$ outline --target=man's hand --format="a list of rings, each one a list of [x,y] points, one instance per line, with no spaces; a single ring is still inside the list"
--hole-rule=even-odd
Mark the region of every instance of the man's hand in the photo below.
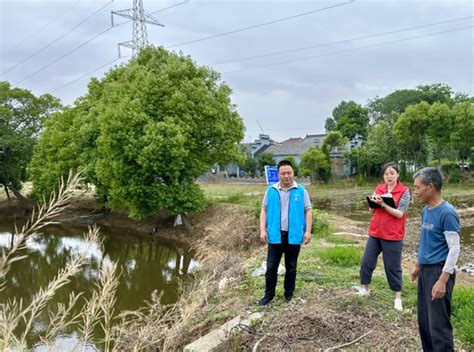
[[[432,300],[434,300],[443,298],[446,292],[446,282],[445,282],[440,279],[434,284],[434,285],[432,289]]]
[[[417,281],[420,268],[418,263],[415,263],[414,268],[412,270],[411,274],[411,278],[412,282],[413,282]]]
[[[436,283],[433,285],[432,292],[432,300],[440,299],[444,297],[446,293],[446,284],[449,279],[450,275],[449,271],[448,273],[443,271],[440,276]]]
[[[305,232],[303,240],[304,240],[303,244],[306,245],[310,243],[312,238],[312,234],[309,232]]]
[[[263,244],[267,244],[268,242],[268,236],[266,230],[262,230],[264,231],[260,231],[260,240]]]

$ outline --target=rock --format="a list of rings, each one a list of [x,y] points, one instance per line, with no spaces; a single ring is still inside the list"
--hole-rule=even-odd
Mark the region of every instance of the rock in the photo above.
[[[225,277],[221,279],[218,284],[218,290],[221,291],[230,283],[233,281],[233,278],[229,278]]]
[[[474,275],[474,263],[468,263],[457,269],[463,272],[465,272],[469,274],[470,275]]]
[[[251,325],[252,321],[260,318],[264,315],[261,313],[254,313],[246,318],[240,316],[240,315],[207,334],[207,335],[201,337],[197,340],[186,346],[183,351],[186,352],[206,352],[223,351],[228,342],[230,337],[230,333],[232,329],[238,329],[238,324]]]

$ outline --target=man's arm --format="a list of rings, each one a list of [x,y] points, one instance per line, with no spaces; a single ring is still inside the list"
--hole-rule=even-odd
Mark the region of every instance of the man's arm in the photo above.
[[[413,282],[417,281],[419,273],[420,267],[418,260],[416,260],[414,266],[412,270],[411,275],[412,282]]]
[[[266,207],[262,207],[261,213],[260,216],[260,240],[263,244],[267,244],[268,242],[268,237],[266,227],[267,215],[267,211]]]
[[[306,208],[305,211],[305,215],[306,231],[304,235],[304,245],[309,244],[312,238],[311,230],[312,228],[312,208]]]
[[[432,298],[433,300],[442,298],[446,292],[446,284],[449,279],[450,275],[454,273],[456,265],[460,252],[460,237],[458,232],[452,231],[445,231],[444,233],[449,250],[446,261],[441,274],[437,282],[433,285],[432,292]]]

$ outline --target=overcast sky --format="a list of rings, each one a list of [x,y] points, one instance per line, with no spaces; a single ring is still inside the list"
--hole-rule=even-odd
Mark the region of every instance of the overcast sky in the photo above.
[[[223,80],[233,88],[233,100],[246,126],[245,142],[253,141],[262,130],[277,141],[313,133],[324,133],[324,121],[341,100],[352,100],[365,105],[373,96],[384,96],[397,89],[412,88],[420,84],[447,83],[455,90],[474,95],[474,57],[473,28],[474,2],[449,0],[366,1],[362,0],[316,1],[259,1],[255,0],[225,1],[179,0],[173,1],[143,0],[146,11],[150,13],[178,4],[152,15],[166,27],[148,26],[149,41],[192,56],[198,64],[208,65],[222,73]],[[22,1],[0,0],[1,22],[0,65],[0,79],[38,94],[50,92],[69,105],[85,93],[89,76],[66,87],[58,89],[118,57],[117,43],[133,39],[131,22],[110,29],[110,11],[132,8],[132,0],[111,2],[79,0],[59,1]],[[298,17],[211,39],[186,44],[182,43],[277,20],[291,16]],[[347,40],[451,20],[456,21],[367,38],[343,42]],[[102,35],[38,73],[24,79],[104,31]],[[291,52],[251,59],[245,58],[285,51]],[[109,65],[90,75],[101,77]],[[130,55],[131,51],[122,47],[122,55]],[[31,56],[28,60],[14,69],[9,69]],[[311,49],[295,50],[309,46],[317,46]],[[116,24],[127,20],[117,17]],[[59,41],[44,47],[61,36]]]

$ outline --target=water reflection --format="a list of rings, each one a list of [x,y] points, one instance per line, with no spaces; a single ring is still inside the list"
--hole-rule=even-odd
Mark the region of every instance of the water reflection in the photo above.
[[[90,297],[99,279],[98,265],[102,259],[117,261],[120,272],[120,281],[117,292],[116,312],[136,309],[142,306],[145,300],[149,300],[152,292],[156,290],[161,296],[161,303],[166,304],[175,302],[178,297],[178,286],[181,280],[198,265],[190,251],[168,242],[146,241],[114,229],[100,229],[103,240],[103,247],[96,246],[88,247],[84,239],[84,228],[49,227],[45,230],[45,234],[32,236],[27,243],[27,258],[13,264],[9,273],[7,285],[4,291],[0,292],[0,302],[5,302],[9,299],[23,299],[27,304],[40,287],[45,287],[65,264],[79,253],[87,250],[87,264],[79,275],[75,276],[67,286],[60,289],[51,304],[53,308],[58,303],[67,303],[71,291],[82,292],[86,298]],[[0,229],[0,249],[8,249],[11,245],[11,230],[7,231],[8,226],[2,225]],[[42,331],[47,322],[47,315],[40,317],[35,324],[36,336]],[[36,337],[31,337],[30,344],[37,341]]]

